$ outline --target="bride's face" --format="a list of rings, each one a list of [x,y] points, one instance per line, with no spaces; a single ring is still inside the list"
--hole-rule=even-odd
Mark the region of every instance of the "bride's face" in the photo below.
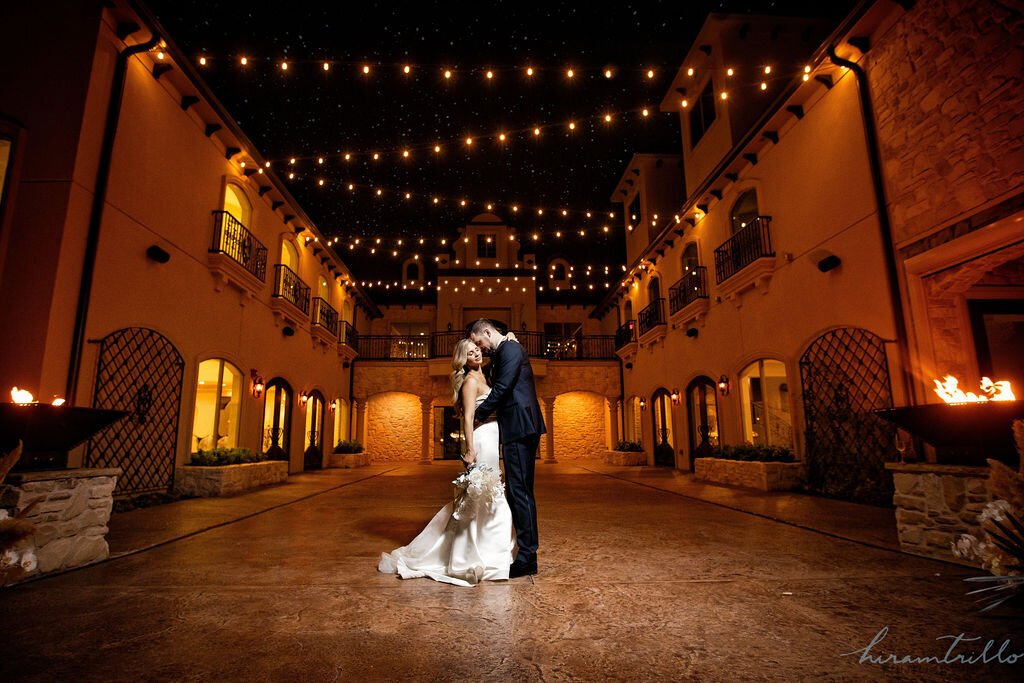
[[[477,346],[472,346],[468,349],[466,366],[473,371],[481,367],[483,358],[481,350]]]

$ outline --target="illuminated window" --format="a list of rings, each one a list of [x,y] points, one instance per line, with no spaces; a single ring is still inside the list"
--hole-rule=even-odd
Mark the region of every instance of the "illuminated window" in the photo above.
[[[194,452],[200,450],[210,450],[214,448],[235,448],[238,444],[240,405],[242,395],[241,386],[241,373],[230,363],[222,359],[210,359],[200,363],[199,367],[192,432]]]
[[[297,274],[299,269],[299,257],[297,248],[291,240],[286,239],[282,241],[281,263]]]
[[[716,384],[710,377],[698,377],[688,387],[687,396],[688,410],[690,418],[690,441],[691,457],[700,457],[706,455],[719,445],[719,431]]]
[[[318,469],[322,467],[323,461],[322,441],[323,437],[325,401],[323,395],[318,391],[313,391],[306,402],[305,410],[306,414],[305,427],[305,442],[306,448],[304,454],[304,469]]]
[[[747,366],[740,375],[740,385],[744,439],[746,443],[759,446],[793,447],[792,422],[789,401],[788,383],[784,364],[780,361],[764,359],[755,362]]]
[[[274,378],[266,386],[263,431],[263,452],[267,454],[269,459],[284,460],[289,460],[289,439],[291,419],[291,408],[293,404],[293,393],[289,384],[283,378]]]
[[[336,399],[334,411],[334,436],[335,444],[349,439],[349,426],[350,420],[348,402],[343,399]]]
[[[236,184],[230,182],[225,185],[225,192],[223,204],[223,210],[228,213],[245,226],[251,228],[252,209],[251,204],[245,194],[244,190]]]
[[[691,148],[696,146],[716,118],[716,106],[712,80],[710,80],[689,112],[689,117],[691,141]]]

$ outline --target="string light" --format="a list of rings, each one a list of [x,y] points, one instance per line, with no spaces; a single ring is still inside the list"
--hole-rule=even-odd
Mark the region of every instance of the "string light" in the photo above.
[[[444,73],[444,78],[450,80],[452,76],[452,74],[451,70],[445,70]]]
[[[411,68],[408,64],[403,67],[403,73],[407,75],[411,73]]]
[[[200,65],[204,66],[207,64],[207,60],[205,56],[204,57],[200,57],[199,61]]]
[[[327,62],[326,61],[323,65],[323,70],[325,71],[329,71],[330,67],[329,63]]]
[[[727,76],[733,76],[734,74],[734,69],[732,68],[728,68],[726,74],[727,72]]]
[[[604,75],[606,79],[610,79],[613,77],[613,73],[611,69],[607,69],[604,71]]]
[[[648,79],[653,79],[655,75],[655,72],[652,70],[648,70],[647,75]]]
[[[534,69],[531,67],[527,67],[526,72],[527,77],[532,77],[534,74]]]
[[[574,78],[575,73],[573,69],[569,68],[566,72],[566,76],[570,79]]]
[[[370,66],[368,65],[364,65],[362,69],[364,75],[368,75],[370,72]]]

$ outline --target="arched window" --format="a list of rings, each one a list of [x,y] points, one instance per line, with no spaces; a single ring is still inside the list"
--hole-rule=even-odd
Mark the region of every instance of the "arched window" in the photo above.
[[[405,280],[410,283],[413,283],[421,279],[419,276],[419,268],[418,264],[414,262],[411,262],[407,264],[405,271]]]
[[[690,431],[689,438],[691,453],[691,457],[702,457],[719,446],[719,431],[716,384],[710,377],[698,377],[690,383],[687,389],[687,403],[690,420]]]
[[[648,300],[650,304],[661,298],[660,282],[660,278],[656,277],[652,277],[648,285]]]
[[[298,251],[294,243],[288,239],[282,240],[281,260],[281,264],[287,267],[298,275],[299,267],[299,256]]]
[[[243,189],[234,183],[228,182],[225,187],[225,194],[223,202],[223,210],[231,215],[238,221],[247,227],[251,227],[251,205]]]
[[[330,303],[330,286],[328,281],[324,276],[319,276],[318,281],[318,296],[328,303]]]
[[[555,282],[563,282],[567,280],[567,271],[563,262],[554,262],[551,267],[550,279]]]
[[[758,202],[755,189],[749,189],[741,194],[733,205],[730,216],[732,231],[734,234],[739,231],[752,224],[759,214]]]
[[[696,242],[692,242],[686,246],[682,254],[681,261],[683,275],[685,275],[695,270],[695,269],[699,264],[698,251]]]
[[[776,446],[792,448],[793,444],[792,425],[788,387],[785,365],[778,360],[762,359],[748,365],[740,374],[740,388],[743,413],[744,442],[760,446]]]
[[[624,307],[624,321],[626,322],[630,321],[634,319],[632,302],[630,299],[626,299]]]
[[[318,391],[313,391],[307,399],[305,407],[306,414],[305,425],[305,439],[306,447],[304,461],[304,469],[318,469],[322,467],[323,460],[322,441],[323,437],[325,401],[323,395]]]
[[[651,408],[653,423],[655,446],[654,452],[655,458],[655,465],[675,466],[674,447],[674,436],[672,426],[672,406],[669,391],[661,387],[652,397]]]
[[[336,399],[334,403],[334,437],[335,445],[340,442],[349,440],[349,423],[350,425],[348,402],[344,399]]]
[[[193,421],[193,443],[195,451],[238,447],[240,405],[242,395],[241,386],[241,374],[235,366],[222,359],[211,359],[200,362],[199,367]]]
[[[267,385],[265,395],[265,401],[263,431],[263,450],[267,455],[269,459],[282,460],[289,460],[289,454],[291,414],[293,395],[291,387],[283,378],[274,378]]]

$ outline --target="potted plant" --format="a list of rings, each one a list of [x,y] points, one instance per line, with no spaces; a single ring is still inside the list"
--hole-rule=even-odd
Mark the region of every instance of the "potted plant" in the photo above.
[[[288,475],[288,465],[286,461],[268,460],[266,454],[255,453],[245,448],[217,448],[210,450],[200,450],[192,455],[190,464],[179,467],[175,474],[175,490],[182,495],[209,497],[230,495],[285,481]]]
[[[803,464],[796,461],[791,449],[785,447],[745,444],[736,446],[723,446],[712,450],[703,457],[699,457],[694,460],[694,475],[696,479],[717,483],[755,488],[763,491],[780,490],[793,490],[801,487],[803,478]]]
[[[608,464],[623,466],[647,465],[647,456],[641,443],[633,441],[621,440],[616,445],[614,449],[606,451],[604,460]]]
[[[361,443],[356,440],[344,440],[338,442],[329,458],[329,467],[335,467],[352,468],[367,465],[369,464],[369,454],[365,452]]]

